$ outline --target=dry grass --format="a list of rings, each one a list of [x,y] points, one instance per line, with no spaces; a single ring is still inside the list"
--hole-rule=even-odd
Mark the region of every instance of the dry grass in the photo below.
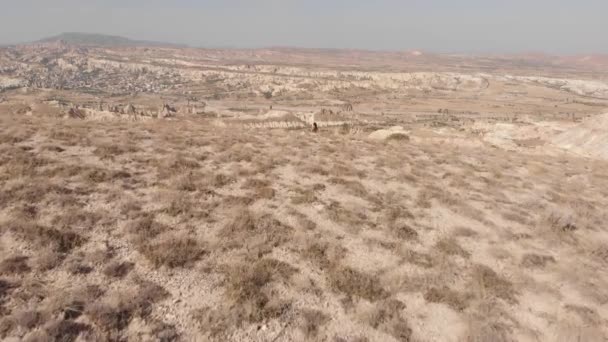
[[[406,320],[402,316],[401,312],[403,312],[406,308],[405,304],[397,300],[389,299],[376,303],[376,307],[372,311],[367,318],[368,324],[375,329],[382,331],[393,337],[398,341],[407,342],[412,341],[412,330]]]
[[[301,314],[301,321],[299,327],[302,331],[307,340],[312,340],[316,339],[323,327],[327,322],[331,320],[330,316],[318,310],[312,310],[304,310]]]
[[[23,239],[37,244],[40,246],[52,246],[58,253],[68,253],[72,250],[82,245],[86,239],[79,234],[66,229],[60,230],[43,226],[32,221],[14,220],[16,221],[9,222],[8,229],[15,234]]]
[[[530,253],[523,255],[521,262],[521,266],[528,268],[544,268],[546,265],[557,262],[553,256],[541,255]]]
[[[593,174],[585,178],[586,160],[575,159],[565,164],[550,156],[531,160],[525,153],[514,154],[492,148],[439,145],[417,137],[409,143],[370,144],[361,133],[254,130],[216,127],[206,118],[126,123],[77,121],[69,126],[62,121],[1,116],[0,142],[0,340],[142,340],[183,341],[194,340],[322,340],[349,341],[455,339],[466,341],[512,341],[533,331],[540,341],[553,337],[545,324],[555,314],[540,307],[523,315],[519,295],[531,292],[551,303],[570,298],[563,310],[572,320],[562,336],[603,338],[607,279],[598,269],[608,264],[603,224],[608,217],[601,211],[608,203],[598,190],[608,187],[604,164],[593,165]],[[449,307],[451,319],[467,323],[464,336],[455,336],[456,329],[441,321]],[[576,174],[564,182],[563,173]],[[521,174],[527,166],[533,172]]]
[[[32,269],[30,267],[28,264],[28,257],[22,256],[14,256],[3,260],[0,264],[0,275],[9,275],[20,274],[28,272]]]
[[[103,271],[103,274],[109,277],[118,278],[123,278],[134,268],[134,264],[130,262],[125,262],[113,261],[106,266]]]
[[[473,270],[472,279],[473,284],[482,298],[488,298],[495,297],[500,298],[508,302],[515,303],[517,302],[517,294],[512,283],[499,275],[492,269],[484,265],[476,265]]]
[[[460,256],[464,258],[470,258],[470,253],[462,248],[456,239],[452,237],[451,238],[445,237],[438,241],[435,245],[435,249],[449,256]]]
[[[360,272],[349,267],[336,267],[329,272],[329,284],[331,288],[350,297],[354,296],[366,299],[371,301],[375,301],[386,298],[389,294],[383,289],[373,276]]]
[[[123,330],[127,328],[131,320],[135,317],[147,317],[150,313],[154,303],[167,297],[168,293],[160,286],[150,283],[140,283],[133,294],[116,294],[109,297],[104,300],[91,303],[87,305],[84,312],[91,320],[102,332],[108,339],[116,339],[120,337]]]
[[[181,267],[191,267],[207,252],[199,242],[192,238],[184,237],[169,236],[155,240],[143,242],[138,246],[138,250],[153,264],[157,267],[166,266],[170,268]]]
[[[440,303],[445,304],[457,311],[462,311],[468,307],[470,298],[470,295],[460,293],[450,289],[445,286],[439,288],[433,287],[428,290],[424,293],[424,298],[427,302],[434,303]]]

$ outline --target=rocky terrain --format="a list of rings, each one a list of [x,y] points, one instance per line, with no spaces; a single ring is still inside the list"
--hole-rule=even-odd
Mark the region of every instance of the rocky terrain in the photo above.
[[[401,52],[289,49],[219,50],[139,44],[81,44],[78,39],[59,39],[0,49],[0,340],[13,341],[596,341],[608,340],[608,213],[608,78],[601,58],[529,56],[464,56]]]

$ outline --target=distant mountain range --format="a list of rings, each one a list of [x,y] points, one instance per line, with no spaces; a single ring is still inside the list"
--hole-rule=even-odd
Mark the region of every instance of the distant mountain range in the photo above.
[[[54,36],[42,39],[34,43],[49,43],[62,42],[69,45],[80,46],[94,46],[117,47],[138,47],[142,46],[159,47],[188,47],[188,45],[171,43],[140,40],[133,40],[125,37],[90,33],[67,32]]]

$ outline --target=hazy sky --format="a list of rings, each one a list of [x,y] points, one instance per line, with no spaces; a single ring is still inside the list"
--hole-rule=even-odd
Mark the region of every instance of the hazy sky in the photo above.
[[[608,53],[608,0],[281,0],[172,0],[0,0],[0,43],[14,43],[33,40],[67,31],[103,33],[126,36],[130,38],[184,43],[195,46],[255,47],[284,46],[402,50],[415,49],[443,52],[516,52],[542,51],[552,53]]]

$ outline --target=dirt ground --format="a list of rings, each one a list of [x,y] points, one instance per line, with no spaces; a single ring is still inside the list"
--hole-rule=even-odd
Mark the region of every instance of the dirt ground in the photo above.
[[[323,128],[316,134],[304,129],[240,129],[201,117],[125,122],[69,119],[1,113],[0,118],[0,337],[7,341],[85,341],[94,340],[175,341],[606,341],[608,337],[608,186],[608,160],[563,152],[543,153],[530,140],[515,150],[484,141],[468,144],[443,139],[440,129],[406,127],[410,134],[370,141],[366,129]]]

